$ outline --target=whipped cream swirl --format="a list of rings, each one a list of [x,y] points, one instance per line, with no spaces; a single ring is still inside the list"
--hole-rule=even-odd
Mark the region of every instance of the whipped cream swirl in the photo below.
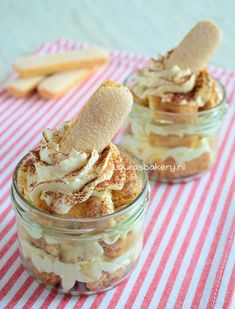
[[[133,87],[133,91],[141,98],[144,99],[151,95],[161,97],[162,101],[169,101],[169,93],[187,93],[191,91],[195,87],[196,81],[196,74],[192,73],[190,69],[182,70],[177,66],[166,69],[164,65],[164,59],[165,59],[162,55],[158,60],[152,59],[149,64],[148,68],[138,71],[137,77],[137,81]]]
[[[122,161],[122,157],[118,149],[115,145],[111,144],[105,148],[101,155],[94,149],[90,154],[74,150],[68,155],[61,152],[59,147],[59,143],[65,132],[71,124],[71,122],[64,122],[58,129],[54,130],[46,129],[43,133],[43,139],[38,147],[27,156],[27,158],[23,164],[27,174],[28,195],[32,202],[37,205],[43,199],[53,212],[61,214],[68,213],[71,208],[78,203],[86,202],[91,195],[100,196],[106,196],[113,190],[122,190],[125,180],[125,170]],[[108,201],[112,203],[112,198]]]

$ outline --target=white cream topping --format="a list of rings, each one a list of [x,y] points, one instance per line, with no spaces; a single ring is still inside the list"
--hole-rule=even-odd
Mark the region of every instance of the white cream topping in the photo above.
[[[199,143],[196,148],[184,147],[164,148],[166,147],[152,147],[149,143],[138,140],[134,137],[130,135],[124,137],[122,142],[124,147],[128,148],[128,150],[138,155],[146,162],[151,162],[155,159],[159,159],[164,160],[170,157],[174,158],[178,164],[183,164],[184,162],[192,160],[200,156],[204,153],[207,152],[211,154],[213,153],[212,149],[210,145],[208,137],[203,137]]]
[[[28,169],[27,174],[28,195],[32,202],[36,204],[40,203],[41,199],[57,213],[62,214],[68,213],[73,206],[79,202],[85,202],[92,194],[98,185],[111,179],[114,171],[114,157],[122,165],[122,159],[118,148],[112,144],[108,147],[100,155],[95,149],[89,154],[73,150],[69,155],[60,152],[59,146],[60,140],[63,136],[65,131],[71,124],[65,123],[56,130],[46,129],[43,133],[43,139],[38,148],[30,154],[31,168]],[[102,191],[122,190],[124,178],[118,182],[107,188],[102,188]]]
[[[168,93],[186,93],[190,91],[194,88],[196,81],[196,74],[192,73],[190,69],[185,70],[181,70],[178,66],[174,66],[168,69],[165,69],[163,63],[159,62],[157,68],[153,69],[149,68],[139,71],[136,82],[133,87],[133,91],[141,98],[146,98],[150,95],[161,97],[163,102],[168,100],[169,102]]]

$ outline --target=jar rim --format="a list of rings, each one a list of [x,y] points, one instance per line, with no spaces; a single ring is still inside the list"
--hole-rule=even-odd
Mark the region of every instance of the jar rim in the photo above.
[[[141,173],[140,177],[142,178],[142,186],[141,190],[139,194],[131,203],[124,207],[112,213],[103,216],[93,217],[75,218],[71,218],[59,217],[49,213],[37,207],[32,203],[29,202],[21,193],[18,186],[17,182],[17,178],[18,170],[21,164],[28,154],[26,154],[18,163],[13,171],[12,186],[11,192],[15,191],[20,199],[24,204],[28,210],[32,210],[36,213],[45,217],[45,218],[52,219],[59,222],[75,223],[98,222],[103,220],[110,219],[123,214],[135,208],[135,206],[139,204],[138,202],[145,197],[145,194],[148,189],[148,183],[149,185],[147,173],[145,169],[137,169]],[[120,146],[118,146],[122,153],[126,154],[140,166],[143,165],[143,161],[127,150]]]
[[[218,109],[222,108],[226,106],[227,98],[227,96],[225,88],[223,84],[217,79],[213,77],[212,77],[214,81],[216,81],[219,86],[222,96],[221,100],[218,104],[211,108],[203,111],[199,111],[186,113],[177,113],[161,111],[156,111],[160,113],[159,114],[171,116],[175,117],[179,116],[180,117],[189,115],[190,116],[195,115],[202,116],[207,115],[214,112],[220,110]],[[123,84],[127,86],[131,90],[130,86],[128,84],[131,78],[135,77],[137,74],[138,70],[129,74],[125,79]],[[134,102],[133,106],[141,106],[141,107],[146,113],[149,112],[153,112],[149,108],[143,105]]]

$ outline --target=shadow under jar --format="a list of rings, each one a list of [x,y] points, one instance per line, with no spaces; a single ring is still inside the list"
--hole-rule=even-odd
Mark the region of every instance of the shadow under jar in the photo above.
[[[222,100],[214,107],[203,111],[190,112],[184,111],[184,107],[182,104],[180,113],[168,111],[162,111],[158,109],[153,110],[145,106],[135,102],[132,109],[122,128],[120,142],[121,146],[130,151],[143,160],[148,170],[150,179],[165,182],[183,182],[192,180],[202,175],[209,170],[215,161],[220,128],[227,109],[226,94],[223,86],[217,82],[219,92]],[[126,81],[126,85],[131,89],[137,75],[133,74]]]
[[[126,279],[137,264],[142,248],[144,216],[149,203],[149,186],[146,172],[142,168],[138,169],[138,176],[141,180],[142,186],[140,193],[134,201],[111,214],[100,217],[90,218],[64,218],[51,214],[45,212],[28,202],[21,194],[17,182],[17,173],[22,161],[17,166],[14,172],[12,188],[12,202],[17,221],[17,228],[21,258],[24,266],[29,273],[38,281],[46,287],[61,293],[68,293],[74,295],[89,295],[108,290],[118,285]],[[142,166],[142,162],[132,155],[125,152],[126,156],[133,160],[136,166]]]

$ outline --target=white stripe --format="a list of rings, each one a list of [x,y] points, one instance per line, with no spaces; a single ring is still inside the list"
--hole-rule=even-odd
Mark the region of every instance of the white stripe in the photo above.
[[[15,282],[13,286],[12,285],[12,289],[8,291],[8,292],[4,297],[2,300],[2,302],[6,304],[10,302],[15,295],[21,287],[26,279],[28,278],[28,275],[26,271],[24,271]]]
[[[19,298],[18,303],[17,301],[14,305],[15,308],[23,308],[23,307],[28,300],[31,295],[32,295],[34,290],[39,286],[39,285],[40,284],[35,281],[33,281],[29,286],[29,287],[26,292],[22,295],[23,296]],[[25,275],[26,279],[27,277],[27,272]]]
[[[225,298],[229,285],[229,281],[231,276],[231,272],[234,266],[235,262],[234,254],[235,250],[235,240],[234,238],[233,243],[231,249],[226,265],[222,279],[220,287],[218,292],[218,296],[216,301],[215,308],[219,307],[220,304],[228,305],[229,304],[224,304]],[[234,296],[231,301],[231,306],[228,308],[235,308],[235,291],[233,291]],[[233,199],[233,203],[235,203],[234,197]]]
[[[38,298],[35,302],[31,307],[30,309],[39,309],[42,304],[47,297],[51,291],[45,288],[44,288],[43,292],[41,294],[40,293]],[[31,296],[33,293],[32,291],[32,293]]]
[[[1,232],[5,227],[11,219],[13,217],[14,213],[12,209],[11,209],[7,215],[1,220],[0,231]],[[10,199],[9,197],[8,200]]]
[[[6,274],[1,280],[1,284],[3,288],[7,283],[8,281],[20,266],[21,264],[21,260],[19,256],[18,256],[14,263],[11,265],[10,266],[7,273]],[[3,297],[6,297],[8,293],[5,293],[7,294]]]
[[[214,283],[217,278],[216,277],[217,271],[220,266],[221,259],[222,259],[227,238],[232,235],[229,235],[229,231],[231,228],[231,224],[234,216],[235,210],[235,196],[232,202],[231,200],[230,208],[220,237],[220,240],[216,249],[215,256],[213,261],[211,267],[202,297],[200,305],[206,305],[208,301],[208,297],[211,293],[212,283]],[[224,203],[223,203],[226,199],[226,194],[222,194],[226,192],[223,192],[221,195],[220,202],[218,203],[218,207],[225,207]],[[224,188],[229,188],[229,186],[228,182],[224,184]],[[230,251],[229,255],[234,256],[233,251]],[[228,175],[227,180],[230,177],[232,180],[233,175]],[[222,297],[219,299],[221,300],[224,298]],[[216,283],[219,284],[219,282]]]
[[[18,247],[18,242],[16,241],[6,253],[2,259],[1,258],[1,262],[0,266],[1,265],[0,269],[2,269],[11,257],[15,252]],[[3,283],[5,282],[10,278],[6,276],[8,275],[8,272],[2,277],[1,281],[1,285],[2,284],[6,285]],[[15,260],[11,266],[14,267]],[[10,277],[11,276],[13,272],[11,271]]]
[[[4,244],[5,246],[13,234],[16,232],[16,224],[14,224],[11,229],[7,231],[7,232],[2,238],[0,244],[1,244],[0,248],[3,248]]]

